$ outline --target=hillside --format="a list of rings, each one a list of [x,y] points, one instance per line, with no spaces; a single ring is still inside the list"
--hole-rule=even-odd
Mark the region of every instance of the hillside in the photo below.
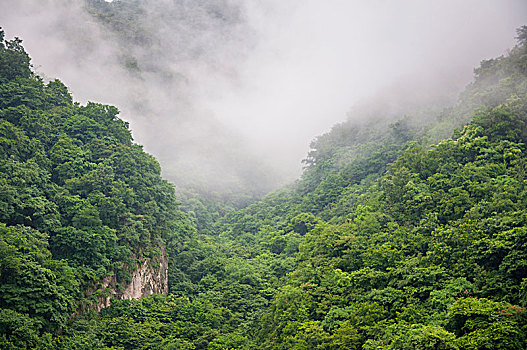
[[[173,186],[161,178],[158,162],[132,142],[130,131],[115,107],[91,103],[84,106],[73,102],[67,88],[59,80],[45,82],[31,71],[30,59],[18,39],[6,40],[0,31],[0,314],[0,344],[7,349],[525,349],[527,345],[527,44],[525,26],[518,30],[519,44],[505,56],[483,62],[456,104],[439,112],[428,110],[397,116],[378,112],[359,124],[353,117],[313,140],[301,179],[242,209],[216,199],[185,193],[184,214],[176,201]]]
[[[477,348],[499,348],[500,341],[506,344],[503,348],[520,349],[524,347],[525,308],[524,251],[525,184],[526,60],[525,42],[505,56],[484,62],[475,71],[475,79],[461,95],[456,104],[436,114],[428,115],[422,111],[398,117],[379,114],[370,117],[370,122],[357,123],[351,118],[315,140],[305,162],[306,168],[301,179],[240,211],[229,214],[207,229],[218,234],[213,238],[203,236],[198,251],[194,242],[177,262],[179,282],[172,288],[205,296],[204,285],[210,288],[210,280],[219,282],[211,286],[221,297],[227,294],[225,285],[236,286],[238,305],[245,301],[245,315],[236,334],[247,335],[245,348],[294,349],[400,348],[412,338],[415,343],[407,348]],[[210,211],[188,212],[199,221],[200,213],[207,213],[201,223],[210,222]],[[211,241],[215,248],[216,260],[203,254],[203,249],[211,250]],[[219,300],[226,308],[233,304],[230,296]],[[263,312],[255,302],[259,300],[267,309]],[[500,340],[497,329],[501,326],[504,332]],[[444,133],[450,133],[453,137],[443,141]],[[263,324],[254,324],[254,318],[261,319]]]
[[[4,41],[4,32],[0,31],[0,244],[1,250],[0,293],[2,348],[34,348],[39,341],[37,336],[49,336],[60,333],[74,314],[108,306],[110,298],[135,298],[154,293],[168,294],[167,264],[169,244],[180,240],[191,231],[177,207],[173,186],[161,178],[159,163],[133,142],[127,124],[117,117],[118,111],[115,107],[93,103],[82,106],[73,101],[66,87],[58,79],[47,83],[31,72],[30,59],[17,39]]]

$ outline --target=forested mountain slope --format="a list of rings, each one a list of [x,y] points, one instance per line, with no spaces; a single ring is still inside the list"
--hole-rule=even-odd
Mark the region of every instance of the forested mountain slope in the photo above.
[[[475,71],[475,81],[470,84],[454,106],[424,118],[422,112],[399,117],[377,115],[368,123],[344,122],[313,142],[303,177],[295,184],[269,195],[262,201],[226,216],[207,230],[217,232],[214,255],[203,254],[203,250],[211,251],[210,238],[189,244],[175,266],[173,289],[203,295],[204,285],[225,296],[224,279],[231,280],[227,285],[242,285],[245,292],[237,292],[239,303],[247,299],[248,311],[237,334],[246,335],[246,326],[253,330],[246,339],[248,348],[290,349],[423,348],[500,348],[520,349],[525,347],[525,211],[526,205],[525,178],[527,75],[525,42],[520,39],[520,45],[503,57],[483,62]],[[262,326],[251,323],[258,307],[253,305],[256,300],[271,304],[262,318]],[[453,138],[441,140],[445,133],[453,134]],[[199,214],[207,211],[189,213],[199,221]],[[230,301],[219,298],[229,308]],[[233,272],[232,265],[241,267]]]
[[[527,347],[527,46],[527,26],[519,29],[519,45],[503,57],[483,62],[475,72],[475,79],[453,107],[429,115],[422,111],[400,117],[377,115],[368,123],[342,122],[313,142],[302,179],[239,211],[215,201],[196,198],[185,206],[189,220],[178,210],[172,187],[160,178],[157,162],[133,144],[125,124],[117,118],[116,108],[91,103],[84,107],[72,102],[65,86],[57,81],[46,83],[30,72],[29,59],[18,41],[2,41],[0,56],[1,177],[0,184],[0,280],[0,343],[4,348],[109,349],[523,349]],[[92,293],[104,279],[115,275],[115,290],[121,291],[143,261],[156,265],[165,255],[168,259],[169,296],[155,295],[133,301],[114,298],[112,305],[98,312],[82,307],[97,303],[104,292]]]
[[[0,310],[1,348],[35,348],[38,335],[50,336],[64,329],[67,321],[75,313],[106,305],[108,296],[119,298],[127,293],[136,297],[154,293],[167,293],[167,244],[183,238],[190,231],[177,207],[173,186],[160,178],[160,166],[153,157],[143,152],[141,146],[134,144],[126,123],[117,118],[118,111],[115,107],[91,103],[84,106],[74,103],[66,87],[57,80],[45,83],[30,71],[29,58],[18,39],[4,41],[4,32],[0,31]],[[130,287],[133,278],[150,280],[148,285]],[[43,348],[50,346],[43,337]],[[142,275],[136,276],[139,269]]]

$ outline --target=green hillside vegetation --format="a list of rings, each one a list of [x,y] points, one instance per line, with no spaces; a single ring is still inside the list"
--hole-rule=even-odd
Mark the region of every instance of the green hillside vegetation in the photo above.
[[[256,306],[247,313],[235,334],[247,336],[245,348],[294,349],[316,349],[403,348],[403,343],[410,348],[498,348],[503,342],[503,348],[520,349],[525,346],[525,279],[524,266],[525,236],[521,237],[525,223],[525,190],[526,54],[525,43],[521,44],[505,56],[484,62],[475,71],[475,78],[452,107],[423,119],[423,111],[399,117],[376,115],[368,122],[355,122],[353,117],[313,141],[302,178],[294,184],[276,192],[242,210],[229,213],[208,227],[217,237],[202,236],[197,243],[208,250],[214,242],[216,255],[194,254],[196,243],[189,244],[174,268],[172,290],[205,296],[203,286],[219,280],[212,288],[224,296],[223,284],[260,290],[259,297],[251,296],[250,303],[260,300],[270,305],[263,310]],[[189,214],[203,224],[210,222],[210,211],[190,209]],[[518,322],[500,337],[495,331],[504,320]],[[475,328],[477,314],[484,309],[489,328]],[[460,309],[467,307],[466,328],[454,313],[456,302]],[[230,266],[240,266],[239,278],[232,272]],[[223,306],[231,305],[229,299],[223,299]],[[446,132],[454,137],[442,140]],[[239,295],[238,304],[244,299],[245,293]],[[215,262],[220,269],[210,271]]]
[[[396,117],[380,114],[361,124],[352,117],[313,141],[301,179],[240,210],[212,198],[192,197],[192,191],[186,192],[183,214],[176,204],[173,187],[161,179],[158,163],[132,142],[126,123],[117,118],[116,108],[92,103],[82,106],[73,102],[65,86],[58,81],[44,82],[30,71],[29,58],[18,40],[2,40],[0,55],[0,167],[0,281],[0,343],[3,348],[120,349],[527,349],[527,53],[526,26],[518,29],[518,45],[505,56],[483,62],[475,71],[475,78],[453,106],[423,119],[423,111]],[[88,307],[94,296],[87,293],[105,277],[114,274],[124,283],[138,260],[158,258],[165,245],[169,256],[169,295],[117,301],[98,313]]]
[[[52,336],[61,333],[76,310],[90,309],[97,298],[99,284],[104,277],[115,276],[118,283],[127,283],[137,261],[156,260],[166,245],[170,247],[190,232],[183,215],[177,208],[173,186],[161,179],[159,163],[134,143],[126,123],[117,118],[118,111],[115,107],[91,103],[84,106],[74,103],[66,87],[57,80],[46,83],[30,71],[30,59],[17,39],[4,41],[4,32],[0,31],[0,299],[0,343],[2,348],[35,348],[40,335],[46,349]]]

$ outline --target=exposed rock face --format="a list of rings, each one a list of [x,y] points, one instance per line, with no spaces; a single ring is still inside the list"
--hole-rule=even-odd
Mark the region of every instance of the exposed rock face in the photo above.
[[[124,289],[117,290],[116,286],[117,282],[115,276],[111,276],[107,277],[102,281],[102,285],[98,288],[98,294],[97,301],[95,308],[99,311],[104,308],[110,306],[112,299],[138,299],[151,294],[159,294],[168,295],[168,259],[166,255],[164,247],[162,247],[160,256],[155,260],[145,260],[140,264],[136,264],[136,267],[132,274],[131,282],[125,285]]]
[[[142,265],[138,265],[136,270],[133,272],[132,279],[124,291],[120,296],[120,299],[137,299],[152,294],[168,294],[168,262],[163,251],[160,261],[156,264],[152,262],[144,261]]]

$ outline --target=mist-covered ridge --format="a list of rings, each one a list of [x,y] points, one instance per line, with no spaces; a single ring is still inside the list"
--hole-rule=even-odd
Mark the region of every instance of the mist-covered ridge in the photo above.
[[[525,4],[521,1],[450,1],[428,5],[412,0],[392,4],[376,1],[367,3],[337,1],[325,4],[314,1],[240,1],[236,0],[172,1],[126,0],[108,2],[101,0],[70,1],[60,0],[5,0],[0,15],[0,21],[7,30],[21,37],[37,63],[36,69],[42,76],[57,77],[69,86],[74,97],[81,102],[92,100],[118,106],[122,118],[130,123],[136,140],[161,161],[164,176],[181,188],[220,195],[242,193],[259,196],[298,177],[311,140],[334,124],[345,120],[347,111],[361,109],[367,113],[351,113],[356,122],[363,121],[378,113],[403,114],[412,108],[442,107],[449,104],[471,79],[470,71],[481,59],[498,56],[514,45],[510,34],[522,23]]]
[[[0,29],[0,349],[81,349],[288,350],[417,350],[526,349],[527,345],[527,25],[515,25],[504,38],[500,33],[524,14],[524,2],[446,2],[434,5],[412,0],[392,5],[381,2],[298,2],[145,0],[72,2],[64,0],[10,1],[0,19],[43,41],[25,47],[15,31]],[[296,180],[283,187],[294,146],[312,126],[317,131],[305,141]],[[37,53],[46,45],[61,56],[51,63]],[[460,62],[477,54],[476,62],[465,71]],[[60,80],[41,71],[56,67]],[[83,88],[86,98],[102,102],[89,102],[77,96]],[[353,42],[352,49],[340,50],[343,42]],[[501,47],[495,55],[481,53]]]

